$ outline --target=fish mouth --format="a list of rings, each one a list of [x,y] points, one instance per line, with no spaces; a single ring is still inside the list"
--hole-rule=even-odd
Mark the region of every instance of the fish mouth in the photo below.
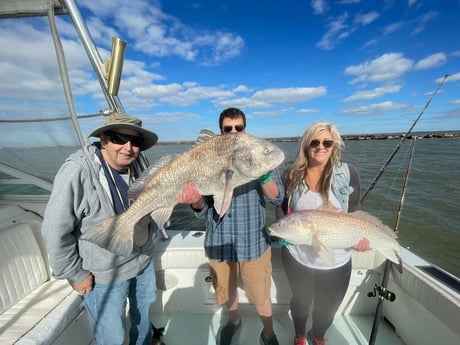
[[[279,154],[280,153],[277,160],[274,161],[270,169],[270,170],[274,170],[276,168],[284,161],[285,157],[284,152],[281,150],[279,150]]]

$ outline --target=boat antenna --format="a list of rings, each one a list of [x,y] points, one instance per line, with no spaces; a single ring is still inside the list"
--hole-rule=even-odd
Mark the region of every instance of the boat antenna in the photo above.
[[[446,74],[441,81],[438,86],[417,117],[409,129],[404,135],[401,139],[396,147],[388,159],[378,173],[364,194],[361,199],[361,203],[363,203],[370,191],[374,188],[381,176],[387,169],[389,164],[397,152],[401,147],[406,138],[408,137],[414,127],[429,105],[430,105],[431,101],[437,93],[442,86],[449,74]]]
[[[382,281],[381,285],[374,284],[374,291],[368,293],[368,297],[374,297],[378,295],[379,299],[377,305],[370,337],[368,345],[374,345],[381,317],[383,305],[383,301],[386,299],[392,302],[396,299],[396,295],[391,291],[387,289],[388,280],[389,280],[390,271],[392,264],[389,260],[386,260],[382,277]],[[409,176],[412,165],[413,156],[415,145],[416,139],[415,136],[412,143],[412,147],[409,159],[400,200],[398,211],[395,223],[394,230],[397,234],[398,231],[400,218],[406,193]]]

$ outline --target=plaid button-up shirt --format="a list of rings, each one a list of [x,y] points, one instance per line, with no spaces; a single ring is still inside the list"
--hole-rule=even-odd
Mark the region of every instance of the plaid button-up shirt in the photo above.
[[[272,171],[272,177],[277,185],[279,190],[277,198],[270,200],[264,196],[259,182],[255,180],[234,189],[234,193],[230,207],[222,219],[218,222],[219,217],[213,206],[213,201],[212,197],[206,197],[206,205],[200,212],[195,213],[200,217],[206,217],[206,225],[205,250],[207,257],[216,261],[229,261],[233,262],[250,261],[257,259],[263,254],[271,243],[270,238],[265,227],[265,206],[267,201],[277,206],[281,204],[284,196],[284,187],[281,181],[278,170]]]

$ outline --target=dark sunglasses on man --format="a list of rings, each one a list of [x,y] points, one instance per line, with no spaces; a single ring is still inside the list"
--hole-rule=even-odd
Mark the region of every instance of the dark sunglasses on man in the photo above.
[[[107,136],[112,143],[119,145],[125,145],[128,141],[131,142],[132,147],[133,146],[138,147],[142,146],[144,140],[142,136],[134,136],[126,134],[113,131],[107,131],[103,133]]]
[[[233,126],[229,125],[230,126],[223,126],[223,132],[225,133],[229,133],[234,129],[238,132],[242,132],[244,129],[244,125],[237,125]]]

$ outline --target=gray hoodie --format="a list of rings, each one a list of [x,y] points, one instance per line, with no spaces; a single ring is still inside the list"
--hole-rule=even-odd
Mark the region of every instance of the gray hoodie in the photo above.
[[[143,222],[148,233],[147,240],[142,246],[135,246],[133,253],[130,257],[117,256],[106,250],[86,241],[78,241],[81,234],[97,223],[115,214],[107,181],[99,160],[95,153],[96,147],[91,144],[69,156],[59,170],[55,178],[52,192],[46,209],[42,226],[42,231],[54,276],[59,279],[67,279],[72,286],[84,280],[90,272],[94,275],[96,283],[107,284],[130,279],[134,277],[148,265],[153,253],[153,240],[154,227],[150,225],[148,221]]]

